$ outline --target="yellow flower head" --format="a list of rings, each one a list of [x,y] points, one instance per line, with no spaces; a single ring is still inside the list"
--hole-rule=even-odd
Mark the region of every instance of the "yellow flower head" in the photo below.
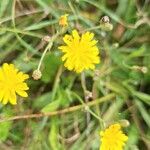
[[[67,20],[68,14],[64,14],[66,15],[62,15],[59,20],[59,25],[62,26],[68,26],[68,18]]]
[[[60,46],[59,48],[64,54],[62,58],[62,61],[65,61],[65,67],[69,69],[67,70],[73,70],[79,73],[86,69],[93,69],[95,68],[95,64],[97,64],[100,62],[99,53],[98,47],[96,45],[97,41],[93,39],[94,35],[93,33],[87,32],[83,34],[81,35],[83,36],[79,36],[78,32],[75,30],[73,30],[71,35],[66,34],[63,39],[66,45],[64,46]]]
[[[14,105],[16,104],[16,93],[21,96],[23,97],[27,97],[28,96],[26,92],[25,91],[29,89],[26,83],[24,83],[25,80],[29,78],[30,77],[26,74],[22,74],[24,73],[17,71],[19,70],[15,68],[13,64],[10,64],[4,63],[0,69],[0,102],[4,103],[2,104],[7,104],[9,102]]]
[[[127,142],[128,137],[121,131],[121,127],[120,124],[115,124],[110,126],[106,129],[104,130],[106,131],[102,131],[100,132],[101,140],[100,150],[123,150],[123,145],[124,147],[126,140]]]

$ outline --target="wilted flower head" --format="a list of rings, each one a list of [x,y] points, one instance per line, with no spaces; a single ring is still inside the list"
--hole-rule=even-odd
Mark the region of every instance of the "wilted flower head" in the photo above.
[[[121,131],[121,127],[120,124],[115,124],[110,126],[106,129],[104,130],[106,131],[101,131],[100,133],[101,139],[100,139],[101,141],[100,150],[123,150],[123,145],[124,147],[126,140],[127,142],[128,137]]]
[[[73,70],[77,72],[78,73],[82,72],[84,70],[91,69],[95,69],[95,64],[97,64],[100,62],[99,53],[98,47],[96,45],[97,41],[92,38],[94,38],[94,34],[89,32],[87,32],[83,34],[82,33],[81,37],[77,31],[78,30],[73,30],[71,35],[66,34],[63,39],[66,45],[62,46],[59,47],[59,48],[64,54],[62,58],[63,61],[65,61],[65,67],[69,70]]]
[[[4,63],[0,69],[0,102],[4,103],[2,104],[7,104],[9,102],[14,105],[16,104],[16,93],[21,96],[23,97],[27,97],[28,96],[26,92],[25,91],[29,89],[27,85],[24,81],[30,77],[28,75],[18,71],[19,70],[15,68],[13,64],[10,64]]]
[[[62,26],[68,26],[68,18],[67,20],[68,14],[64,14],[66,15],[62,15],[59,20],[59,25]]]

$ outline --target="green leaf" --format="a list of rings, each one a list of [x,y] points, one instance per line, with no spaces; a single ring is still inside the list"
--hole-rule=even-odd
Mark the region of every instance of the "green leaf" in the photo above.
[[[139,132],[135,125],[132,124],[130,127],[129,131],[128,132],[128,140],[126,145],[125,150],[133,149],[133,146],[137,144],[139,136],[139,133],[137,132]]]
[[[31,52],[35,52],[37,50],[35,49],[29,44],[24,40],[16,33],[16,36],[21,45],[24,46],[27,50]]]
[[[110,52],[110,56],[115,64],[116,64],[123,69],[125,69],[124,64],[123,63],[126,57],[121,53],[116,50],[117,49],[113,49],[108,52]]]
[[[53,111],[57,110],[57,108],[61,107],[65,107],[69,106],[70,101],[70,97],[68,97],[68,95],[67,91],[64,90],[60,88],[57,90],[57,98],[55,100],[51,102],[42,109],[42,113],[43,111],[44,113]]]
[[[98,8],[99,9],[111,18],[117,22],[121,23],[121,20],[119,16],[109,9],[108,9],[102,5],[97,2],[93,0],[94,1],[88,0],[81,0],[84,1]]]
[[[48,105],[51,99],[51,95],[53,95],[49,92],[47,93],[46,93],[40,96],[34,100],[33,107],[36,108],[40,109],[46,106],[47,106],[47,103]]]
[[[52,102],[47,105],[41,110],[43,113],[50,112],[55,110],[59,107],[60,103],[60,99],[59,99],[57,100],[56,100]]]
[[[59,21],[55,19],[56,20],[45,21],[37,23],[31,25],[24,29],[27,30],[29,31],[30,30],[37,30],[45,27],[48,26],[55,24]]]
[[[2,17],[4,13],[7,8],[7,7],[10,2],[9,1],[11,0],[1,0],[0,3],[0,17]]]
[[[131,81],[140,82],[141,77],[142,79],[142,74],[141,73],[137,71],[131,70],[129,73],[129,78],[133,80]]]
[[[149,95],[145,93],[135,91],[133,92],[134,96],[138,97],[138,98],[149,105],[150,105],[150,95]]]
[[[139,110],[143,118],[149,127],[150,129],[150,116],[146,109],[142,103],[143,102],[141,102],[137,100],[135,102],[138,107]]]
[[[52,4],[51,3],[54,1],[52,0],[51,0],[46,3],[46,1],[40,0],[36,0],[36,1],[45,11],[50,12],[51,12],[52,15],[56,17],[60,16],[58,15],[58,11],[54,10],[54,9],[48,6]]]
[[[9,134],[9,130],[10,130],[12,126],[12,122],[11,121],[8,121],[0,123],[0,142],[2,142],[6,140]],[[5,109],[3,113],[0,115],[4,117],[3,118],[9,117],[11,115],[11,111],[9,109]]]
[[[60,146],[58,137],[59,133],[58,128],[58,123],[56,122],[58,122],[56,118],[52,118],[51,121],[51,126],[48,138],[49,140],[49,142],[53,150],[60,150]]]
[[[71,93],[70,95],[67,94],[71,91],[67,90],[65,90],[61,88],[59,88],[59,94],[60,104],[62,107],[66,107],[69,106],[70,101],[72,101]]]
[[[0,141],[5,141],[7,139],[9,132],[10,129],[12,124],[11,122],[2,122],[4,123],[0,123],[0,130],[1,128],[0,133]]]
[[[42,72],[42,81],[44,81],[46,83],[53,81],[59,66],[61,64],[61,60],[60,56],[57,55],[59,54],[54,53],[50,53],[46,55],[44,59],[44,68]]]
[[[124,98],[122,98],[118,96],[117,98],[116,96],[116,101],[113,101],[111,105],[107,110],[103,116],[103,120],[106,122],[108,122],[114,118],[115,118],[121,108],[124,104]]]
[[[120,84],[116,82],[112,81],[108,82],[110,83],[106,83],[106,87],[111,90],[123,96],[123,97],[127,97],[128,94],[126,89]]]
[[[146,49],[145,50],[145,46],[140,47],[138,50],[134,50],[128,57],[128,59],[136,57],[138,57],[142,56]]]

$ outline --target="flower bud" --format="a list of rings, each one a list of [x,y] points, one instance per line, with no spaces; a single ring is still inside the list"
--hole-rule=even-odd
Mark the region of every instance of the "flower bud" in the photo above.
[[[87,92],[86,90],[85,95],[86,100],[88,100],[92,98],[93,97],[92,92],[88,91]]]
[[[141,68],[142,73],[144,73],[144,74],[148,72],[148,68],[144,66]]]
[[[32,76],[34,80],[39,80],[40,79],[42,75],[41,71],[37,69],[38,70],[34,70]]]
[[[111,31],[113,28],[113,26],[110,22],[110,20],[108,16],[106,16],[102,17],[102,19],[100,21],[100,26],[102,30],[107,31]]]
[[[110,18],[107,16],[103,16],[100,21],[100,23],[110,23]]]
[[[113,45],[113,48],[118,48],[119,47],[119,43],[113,43],[112,47]]]
[[[124,119],[119,121],[121,126],[123,127],[127,127],[131,124],[130,123],[128,120]]]
[[[145,74],[146,73],[148,72],[148,68],[144,66],[133,66],[132,69],[138,71],[140,71]]]
[[[59,25],[64,27],[67,26],[68,26],[68,17],[67,19],[68,15],[69,14],[64,14],[66,15],[62,15],[59,20]]]
[[[48,36],[44,36],[42,39],[43,41],[48,42],[50,41],[51,37],[47,35]]]

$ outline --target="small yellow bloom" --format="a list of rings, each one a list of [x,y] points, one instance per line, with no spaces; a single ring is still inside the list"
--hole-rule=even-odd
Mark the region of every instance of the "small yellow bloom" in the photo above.
[[[68,14],[64,14],[66,15],[62,15],[59,20],[59,25],[62,26],[68,26],[68,18],[67,20]]]
[[[7,104],[9,102],[14,105],[16,104],[16,93],[21,96],[23,97],[27,97],[28,96],[26,92],[25,91],[29,89],[26,83],[24,83],[25,80],[29,78],[29,76],[28,75],[18,71],[19,70],[15,68],[13,64],[10,64],[4,63],[0,69],[0,102],[4,103],[2,104]]]
[[[62,58],[62,61],[65,61],[65,67],[69,69],[67,70],[73,70],[77,72],[78,73],[82,72],[84,70],[91,69],[95,69],[95,64],[97,64],[100,62],[99,53],[98,47],[96,45],[97,41],[92,38],[94,38],[94,34],[89,32],[83,33],[80,37],[77,31],[78,30],[73,30],[71,35],[66,34],[63,39],[66,45],[62,46],[59,47],[59,48],[64,54]]]
[[[121,127],[120,124],[115,124],[110,126],[106,129],[104,130],[106,131],[102,131],[100,132],[101,140],[100,150],[123,150],[123,145],[124,147],[126,140],[127,142],[128,137],[121,131]]]

